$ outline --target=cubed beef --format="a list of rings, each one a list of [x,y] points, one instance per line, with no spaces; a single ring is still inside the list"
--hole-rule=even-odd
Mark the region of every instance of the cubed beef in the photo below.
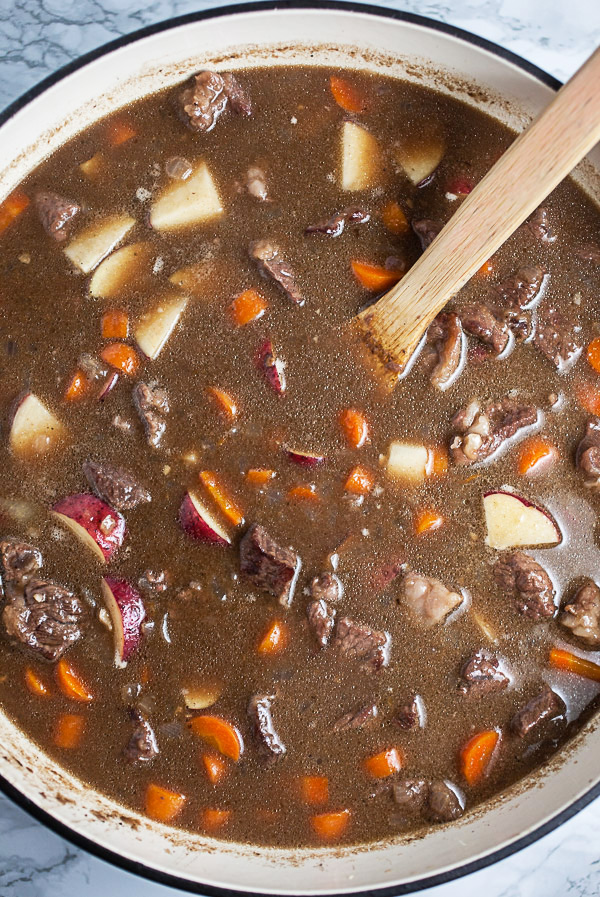
[[[133,725],[133,731],[129,740],[123,750],[123,754],[126,760],[131,763],[136,763],[145,764],[151,761],[159,752],[154,730],[143,712],[137,708],[130,711],[130,715]]]
[[[252,113],[252,104],[249,95],[238,80],[232,73],[224,72],[222,76],[224,86],[224,90],[228,99],[230,107],[235,114],[242,115],[246,117],[250,117]]]
[[[541,266],[528,266],[520,269],[495,286],[493,290],[500,309],[507,315],[530,308],[539,296],[547,272]]]
[[[143,425],[148,443],[153,447],[158,447],[165,430],[166,424],[164,417],[169,411],[169,403],[166,391],[158,386],[151,386],[140,381],[134,388],[132,393],[134,405],[139,415]]]
[[[422,700],[418,695],[414,695],[410,700],[398,707],[394,714],[393,719],[396,724],[405,730],[412,730],[423,726],[424,718]]]
[[[531,700],[513,716],[510,722],[511,731],[519,737],[524,737],[543,722],[565,716],[566,708],[562,699],[545,683],[542,691]]]
[[[576,454],[576,465],[583,475],[584,481],[584,485],[591,489],[596,490],[600,488],[600,419],[594,418],[587,421],[585,434],[578,446]]]
[[[286,748],[276,731],[272,720],[271,705],[275,699],[275,695],[253,695],[249,702],[247,710],[254,737],[260,752],[268,764],[274,762],[286,753]]]
[[[462,603],[463,599],[462,594],[450,590],[438,579],[424,575],[414,571],[409,571],[404,578],[403,585],[403,602],[410,610],[414,618],[424,626],[429,627],[443,622],[450,613]]]
[[[509,677],[501,670],[498,659],[493,656],[486,656],[480,651],[470,657],[463,665],[460,672],[460,682],[458,688],[459,692],[470,697],[479,698],[506,689],[510,682]]]
[[[559,624],[571,631],[572,635],[578,638],[594,648],[600,646],[600,588],[593,580],[588,579],[577,591],[572,600],[564,606],[563,610],[558,619]]]
[[[218,119],[229,103],[233,111],[239,114],[250,115],[252,110],[249,98],[235,77],[230,73],[221,74],[209,71],[203,71],[193,77],[191,81],[179,95],[178,100],[179,111],[181,116],[191,129],[197,132],[208,132],[214,127]]]
[[[393,798],[395,802],[407,816],[411,817],[421,815],[424,810],[430,787],[430,782],[424,779],[414,778],[408,778],[403,780],[395,782],[392,789]]]
[[[350,207],[334,215],[326,221],[306,227],[304,232],[306,235],[315,234],[323,234],[329,236],[336,237],[341,235],[346,224],[356,224],[365,223],[370,220],[370,214],[357,207]]]
[[[413,219],[411,222],[412,229],[418,238],[424,252],[442,230],[443,224],[437,221],[429,219]]]
[[[151,501],[151,495],[130,473],[121,468],[86,460],[83,465],[83,471],[91,487],[96,494],[115,508],[121,510],[128,510],[134,508],[141,503]]]
[[[463,815],[464,811],[464,803],[459,794],[447,781],[439,779],[431,782],[428,792],[425,813],[433,822],[448,822],[456,819]]]
[[[296,283],[294,272],[285,259],[281,256],[279,247],[270,241],[263,239],[251,243],[249,247],[249,256],[255,260],[262,275],[275,281],[292,302],[299,305],[304,304],[304,299]]]
[[[340,599],[343,593],[343,588],[341,582],[337,576],[331,572],[325,571],[313,579],[310,585],[310,591],[311,597],[315,600],[323,600],[333,604],[337,603]]]
[[[498,558],[494,566],[494,580],[504,590],[514,595],[518,612],[536,622],[552,617],[556,610],[554,599],[554,591],[551,579],[543,567],[528,555],[521,551],[512,551]]]
[[[23,592],[13,592],[3,611],[2,618],[7,634],[46,659],[53,661],[61,657],[67,649],[81,638],[85,621],[85,606],[81,600],[65,588],[48,581],[32,580],[26,584]]]
[[[41,552],[32,545],[14,540],[5,540],[0,543],[0,547],[3,569],[3,580],[5,584],[12,583],[19,585],[27,583],[39,570],[43,564]]]
[[[551,243],[555,242],[557,238],[550,226],[547,209],[545,207],[540,206],[534,212],[525,222],[522,227],[527,230],[538,240],[543,243]]]
[[[336,732],[361,729],[376,718],[378,714],[378,710],[375,703],[368,703],[355,708],[337,720],[332,727],[332,731]]]
[[[309,603],[307,607],[307,615],[309,627],[320,647],[326,647],[329,641],[334,626],[335,614],[335,610],[329,606],[323,598]]]
[[[490,347],[495,355],[501,354],[506,347],[509,339],[509,329],[506,322],[498,318],[488,306],[482,303],[466,304],[460,311],[460,317],[464,330]]]
[[[262,202],[266,202],[269,197],[265,171],[260,167],[256,165],[249,167],[246,173],[245,180],[245,187],[248,194]]]
[[[297,571],[300,566],[300,558],[293,549],[279,546],[261,525],[252,523],[240,543],[240,571],[251,580],[256,587],[269,593],[278,599],[283,606],[290,605],[293,595],[293,587]]]
[[[81,210],[78,204],[52,192],[46,191],[37,191],[34,197],[36,209],[41,222],[46,232],[58,242],[64,242],[67,238],[71,223],[75,217]]]
[[[558,370],[562,371],[570,365],[578,356],[581,350],[581,342],[577,335],[577,329],[575,323],[567,318],[563,313],[556,308],[552,307],[540,312],[534,339],[535,345]]]
[[[433,386],[442,391],[446,390],[454,381],[460,370],[463,357],[464,336],[460,319],[456,314],[443,312],[436,317],[428,331],[427,338],[437,353],[437,361],[429,379]]]
[[[344,658],[358,662],[361,668],[366,671],[375,672],[388,665],[391,639],[389,633],[373,629],[366,625],[352,620],[347,617],[343,617],[338,621],[333,644]]]
[[[477,400],[473,400],[470,404],[456,413],[451,422],[452,432],[455,434],[450,446],[452,458],[457,465],[467,465],[488,459],[506,443],[518,435],[525,435],[526,429],[538,423],[538,410],[535,406],[511,397],[505,397],[497,402],[491,402],[484,406]]]
[[[384,592],[398,577],[406,572],[407,566],[406,562],[402,559],[398,558],[384,563],[375,570],[371,578],[372,587],[378,592]]]

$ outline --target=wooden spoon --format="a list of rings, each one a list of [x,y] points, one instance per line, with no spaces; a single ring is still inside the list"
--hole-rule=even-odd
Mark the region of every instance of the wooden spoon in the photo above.
[[[362,311],[355,319],[367,345],[395,380],[410,359],[431,322],[445,305],[524,221],[600,139],[600,48],[561,89],[551,103],[515,141],[468,196],[440,233],[404,277],[373,305]]]

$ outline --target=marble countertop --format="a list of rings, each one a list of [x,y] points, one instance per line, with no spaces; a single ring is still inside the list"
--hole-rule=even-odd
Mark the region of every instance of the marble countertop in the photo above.
[[[117,0],[0,0],[0,109],[45,76],[77,56],[123,34],[170,17],[227,3],[206,0]],[[564,80],[600,43],[600,0],[403,0],[379,0],[381,6],[395,7],[448,22],[503,45]],[[151,897],[173,897],[181,892],[136,878],[89,855],[53,834],[0,794],[0,897]],[[557,830],[521,852],[468,877],[421,892],[424,897],[462,897],[483,893],[488,897],[596,897],[600,892],[600,799]]]

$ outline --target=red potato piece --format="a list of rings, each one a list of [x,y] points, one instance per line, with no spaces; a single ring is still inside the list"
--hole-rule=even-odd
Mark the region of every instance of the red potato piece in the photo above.
[[[92,297],[105,299],[120,300],[139,287],[140,280],[146,275],[150,276],[152,267],[151,262],[155,251],[149,242],[137,242],[125,246],[113,252],[101,262],[94,272],[89,285],[89,292]]]
[[[286,390],[285,362],[280,359],[276,353],[271,340],[266,340],[261,346],[257,354],[257,366],[263,373],[267,383],[277,395],[283,395]]]
[[[45,406],[33,393],[26,393],[17,401],[10,426],[9,439],[10,448],[17,457],[28,458],[47,452],[65,435],[66,431],[63,425]]]
[[[302,467],[309,468],[313,468],[322,465],[326,460],[324,456],[315,453],[286,448],[285,451],[289,460]]]
[[[341,139],[341,162],[339,180],[341,189],[345,191],[360,191],[376,186],[381,176],[381,150],[375,137],[368,130],[353,122],[347,121],[342,124]]]
[[[444,141],[437,135],[423,136],[420,132],[416,137],[404,141],[393,148],[393,155],[396,162],[414,186],[425,186],[434,173],[443,158],[445,150]]]
[[[133,329],[133,335],[139,347],[145,356],[153,360],[157,358],[164,346],[176,327],[188,301],[187,297],[173,292],[163,296],[158,305],[141,317]]]
[[[180,507],[179,518],[181,526],[186,533],[197,540],[211,544],[226,546],[231,544],[231,539],[228,533],[214,517],[195,493],[187,492]]]
[[[103,578],[102,585],[103,596],[112,620],[115,645],[115,667],[124,668],[129,660],[139,649],[142,639],[142,625],[146,617],[145,607],[141,594],[127,581],[108,576]]]
[[[551,546],[559,544],[563,539],[559,526],[549,513],[523,497],[511,492],[504,491],[488,492],[483,499],[487,535],[486,544],[492,548],[500,550],[517,547]]]
[[[117,245],[126,235],[136,223],[133,217],[126,215],[113,215],[94,222],[78,233],[76,237],[70,241],[64,250],[65,255],[83,274],[88,274],[97,267],[100,263]]]
[[[52,509],[57,518],[71,530],[80,539],[82,543],[91,549],[102,563],[108,563],[122,544],[126,533],[126,523],[122,515],[102,500],[89,493],[69,495],[56,503]]]
[[[205,223],[223,215],[224,209],[217,187],[205,162],[201,161],[196,166],[191,175],[183,181],[172,181],[162,192],[152,205],[150,212],[150,224],[157,231],[170,231]]]
[[[430,453],[426,446],[398,441],[393,441],[389,447],[386,465],[386,472],[392,479],[413,484],[420,484],[428,474],[431,462]]]

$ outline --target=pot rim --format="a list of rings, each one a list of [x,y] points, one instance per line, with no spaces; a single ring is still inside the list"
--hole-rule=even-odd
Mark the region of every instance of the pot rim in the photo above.
[[[283,10],[312,10],[331,9],[399,20],[448,35],[484,50],[512,64],[557,92],[563,83],[534,64],[493,42],[453,25],[401,10],[347,0],[250,0],[245,2],[222,6],[170,18],[134,31],[106,43],[74,59],[27,90],[0,112],[0,127],[33,100],[69,75],[83,68],[91,62],[139,40],[179,26],[204,20],[234,16],[241,13]],[[184,892],[202,894],[208,897],[245,897],[249,892],[193,882],[148,866],[141,862],[123,856],[99,844],[54,818],[50,813],[38,806],[0,775],[0,792],[27,813],[56,834],[95,857],[135,875]],[[486,855],[448,871],[418,879],[406,884],[395,885],[352,893],[351,897],[368,897],[376,891],[377,897],[397,897],[449,882],[483,869],[518,852],[548,834],[573,817],[600,795],[600,781],[560,812],[513,842]],[[252,897],[266,897],[253,890]]]

